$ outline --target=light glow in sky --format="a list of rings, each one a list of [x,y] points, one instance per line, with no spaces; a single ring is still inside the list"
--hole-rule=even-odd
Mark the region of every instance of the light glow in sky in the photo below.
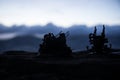
[[[84,24],[88,25],[103,24],[108,24],[112,25],[116,24],[120,24],[120,0],[0,0],[0,23],[5,25],[10,26],[15,24],[20,25],[24,24],[27,25],[45,25],[50,22],[55,23],[53,24],[63,26],[65,27],[70,26],[76,24]]]

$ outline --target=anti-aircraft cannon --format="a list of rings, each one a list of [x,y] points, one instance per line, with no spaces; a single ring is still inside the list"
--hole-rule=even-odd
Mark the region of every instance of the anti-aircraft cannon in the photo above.
[[[61,32],[56,35],[56,36],[52,33],[45,34],[43,39],[43,43],[41,45],[40,43],[40,48],[39,49],[40,55],[51,56],[70,56],[72,52],[72,49],[71,51],[70,47],[67,46],[66,42],[66,38],[69,34],[69,32],[64,33],[62,32]]]
[[[95,26],[94,33],[90,33],[89,35],[89,39],[90,45],[92,45],[91,49],[88,49],[88,47],[87,47],[88,51],[99,54],[106,53],[110,53],[111,47],[113,45],[110,44],[108,48],[108,40],[105,35],[105,27],[103,24],[103,29],[101,35],[97,35],[97,29]]]

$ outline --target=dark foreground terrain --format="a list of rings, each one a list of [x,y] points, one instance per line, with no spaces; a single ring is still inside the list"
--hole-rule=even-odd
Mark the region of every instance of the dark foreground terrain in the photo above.
[[[0,57],[0,80],[120,80],[120,55],[109,55],[101,56],[89,54],[85,55],[73,55],[73,57],[69,58],[68,57],[64,58],[56,58],[40,57],[36,57],[37,55],[37,53],[32,53],[18,52],[18,54],[14,52],[12,52],[12,54],[7,53],[5,54],[1,54]]]

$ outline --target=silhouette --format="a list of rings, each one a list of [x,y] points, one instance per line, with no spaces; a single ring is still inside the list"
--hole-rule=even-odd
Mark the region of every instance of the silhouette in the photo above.
[[[90,33],[89,36],[89,41],[92,46],[91,50],[90,48],[89,50],[88,47],[87,45],[87,50],[88,50],[91,52],[99,54],[105,53],[109,53],[111,49],[112,46],[111,43],[109,48],[107,44],[108,42],[108,40],[105,35],[105,27],[103,24],[103,30],[101,34],[102,35],[97,35],[97,29],[95,25],[94,33]]]
[[[72,49],[71,51],[70,47],[67,46],[66,41],[66,37],[67,37],[69,33],[68,32],[64,33],[61,31],[61,32],[56,35],[56,37],[53,33],[49,33],[44,35],[43,43],[41,45],[40,43],[40,48],[39,49],[40,55],[44,55],[59,56],[70,56],[72,52]]]

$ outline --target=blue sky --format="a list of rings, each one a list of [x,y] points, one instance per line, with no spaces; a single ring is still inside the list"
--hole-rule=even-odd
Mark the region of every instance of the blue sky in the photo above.
[[[0,0],[0,23],[5,25],[10,26],[15,24],[19,25],[23,24],[28,25],[45,25],[50,22],[54,23],[54,24],[66,27],[69,26],[76,24],[97,25],[95,24],[110,24],[108,25],[120,24],[120,0]]]

